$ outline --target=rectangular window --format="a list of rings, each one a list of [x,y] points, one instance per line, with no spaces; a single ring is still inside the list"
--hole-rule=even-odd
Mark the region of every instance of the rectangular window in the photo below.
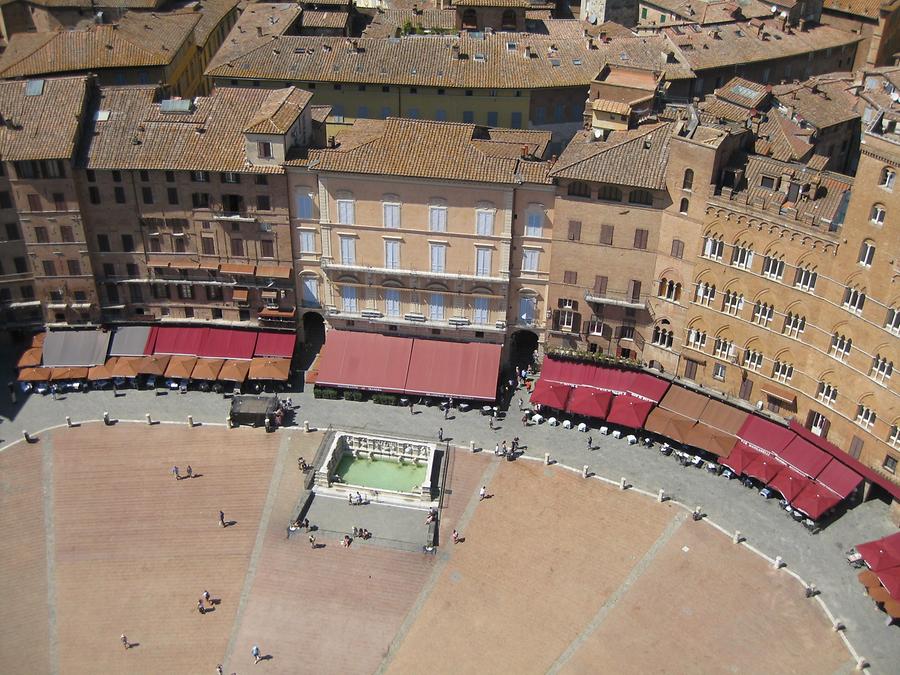
[[[99,188],[95,186],[90,186],[88,191],[89,193],[89,200],[91,204],[101,204],[101,198]]]
[[[62,242],[68,243],[72,243],[75,241],[73,229],[71,226],[62,225],[60,228],[60,237]]]
[[[351,199],[337,199],[338,219],[338,223],[343,224],[355,224],[355,202]]]
[[[126,203],[126,197],[124,189],[120,186],[116,186],[114,189],[114,199],[116,203],[121,204]]]
[[[177,188],[169,187],[167,189],[167,193],[168,203],[171,205],[177,205],[179,202],[178,192]]]
[[[244,244],[243,239],[234,237],[230,239],[231,243],[231,255],[237,257],[244,257]]]
[[[240,174],[235,172],[225,172],[221,174],[221,182],[229,184],[240,184],[241,180]]]
[[[383,224],[386,229],[400,229],[400,204],[391,202],[383,202]]]
[[[568,224],[568,239],[571,241],[580,241],[582,224],[581,221],[570,220]]]
[[[522,113],[517,111],[511,113],[511,125],[510,123],[511,128],[518,129],[522,128]]]
[[[318,282],[316,276],[303,276],[302,279],[302,301],[305,306],[310,306],[315,307],[319,306],[318,291]]]
[[[632,303],[639,303],[641,298],[641,292],[642,282],[638,280],[630,280],[629,283],[628,297],[629,297]]]
[[[257,147],[258,157],[262,159],[270,159],[273,157],[272,152],[272,148],[271,143],[267,142],[258,142]]]
[[[144,170],[140,170],[139,175],[140,181],[144,182],[148,182],[149,180],[149,175],[148,171]]]
[[[312,194],[306,193],[298,193],[296,196],[296,201],[297,217],[303,219],[311,219],[313,216],[313,198]]]
[[[474,123],[474,112],[469,110],[465,110],[467,111],[463,111],[463,123]]]
[[[726,373],[727,371],[726,366],[720,363],[713,364],[713,378],[720,381],[724,381],[726,378]]]
[[[132,252],[135,250],[134,243],[134,239],[132,235],[128,234],[121,235],[122,247],[123,252]]]
[[[349,313],[357,313],[357,295],[355,287],[347,286],[343,286],[341,289],[342,307],[343,311]]]
[[[193,287],[189,285],[177,285],[177,292],[179,299],[185,300],[189,300],[193,299]]]
[[[300,249],[301,253],[313,253],[316,251],[315,244],[315,232],[308,230],[301,230],[299,235],[300,237]]]
[[[385,256],[385,267],[388,269],[399,269],[400,265],[400,241],[394,240],[385,240],[384,244]]]
[[[192,194],[192,207],[195,209],[208,209],[210,204],[209,197],[209,193],[196,192]]]
[[[489,298],[477,297],[474,300],[474,310],[473,323],[477,325],[487,325],[489,322]]]
[[[214,238],[210,237],[201,237],[201,248],[202,254],[207,255],[215,255],[215,242]]]
[[[126,275],[130,278],[138,278],[138,268],[137,264],[131,263],[126,263]]]
[[[592,292],[597,297],[605,297],[607,292],[608,282],[608,276],[596,275],[594,281]]]
[[[210,182],[210,176],[209,172],[205,171],[192,171],[190,175],[192,182]]]
[[[65,195],[62,193],[53,193],[52,196],[54,204],[54,210],[59,211],[64,211],[67,209]]]
[[[447,228],[447,208],[443,206],[429,206],[429,230],[433,232],[445,232]]]
[[[130,290],[130,297],[132,303],[139,303],[143,302],[143,295],[141,286],[135,284],[131,284],[127,286]]]
[[[141,188],[142,194],[142,200],[144,204],[153,204],[154,202],[152,188],[146,186]]]
[[[173,171],[165,171],[165,181],[170,183],[175,182],[175,175]]]
[[[400,291],[396,289],[385,289],[385,314],[389,317],[399,317],[401,313],[400,295]]]
[[[17,274],[22,274],[27,272],[28,270],[26,259],[23,257],[14,257],[14,263],[15,269]]]
[[[12,202],[9,191],[0,191],[0,209],[7,209],[12,208]]]
[[[256,185],[264,186],[268,184],[267,176],[264,174],[257,174],[254,181]]]
[[[446,266],[446,245],[442,244],[430,244],[430,252],[431,272],[438,273],[444,273]]]
[[[44,276],[56,276],[56,271],[55,266],[53,261],[47,260],[43,260],[42,263],[43,272]]]
[[[543,228],[544,216],[543,209],[539,210],[536,208],[529,210],[527,216],[527,220],[525,236],[532,237],[541,237]]]
[[[37,243],[48,243],[49,241],[48,231],[46,227],[42,226],[35,226],[34,231],[35,239]]]
[[[521,297],[519,303],[519,312],[518,319],[520,324],[525,325],[534,325],[536,308],[536,298],[527,296],[525,297]]]
[[[444,299],[442,295],[438,293],[431,293],[429,297],[429,318],[433,321],[444,321]]]
[[[607,245],[611,246],[613,244],[614,230],[614,225],[603,224],[601,225],[600,244],[603,245]]]
[[[528,272],[538,272],[539,264],[540,251],[535,249],[523,249],[523,255],[522,270]]]
[[[110,247],[109,238],[107,234],[97,234],[98,250],[101,252],[110,252]]]
[[[274,247],[274,242],[271,240],[265,239],[259,241],[260,249],[260,256],[266,258],[275,258]]]
[[[576,285],[577,283],[577,271],[564,271],[563,276],[563,284]]]
[[[340,242],[341,263],[345,265],[356,265],[355,250],[355,238],[348,236],[339,236]]]
[[[476,211],[476,234],[483,236],[492,236],[494,233],[494,220],[495,214],[493,210],[485,209],[480,209]]]
[[[256,207],[258,211],[271,211],[270,197],[267,195],[256,195]]]
[[[22,236],[17,222],[5,223],[6,239],[9,241],[15,241],[20,240]]]
[[[649,231],[645,229],[636,229],[634,235],[633,248],[643,250],[645,250],[647,247]]]
[[[476,276],[487,277],[491,276],[492,249],[485,247],[476,247]]]
[[[27,194],[28,207],[30,211],[35,212],[41,212],[43,209],[41,200],[38,194]]]
[[[487,114],[487,126],[494,127],[498,126],[499,120],[498,113],[490,110]]]

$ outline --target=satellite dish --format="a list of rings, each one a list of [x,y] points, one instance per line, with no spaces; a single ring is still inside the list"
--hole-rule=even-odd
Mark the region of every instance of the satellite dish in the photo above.
[[[599,139],[602,138],[603,132],[599,129],[594,128],[596,129],[593,129],[593,134],[595,139]]]
[[[771,7],[771,12],[774,14],[778,12],[778,8],[774,5],[772,6]]]
[[[781,19],[782,18],[786,18],[788,15],[786,11],[782,11],[780,14]]]
[[[900,93],[895,90],[890,95],[893,102],[897,102],[900,101]]]

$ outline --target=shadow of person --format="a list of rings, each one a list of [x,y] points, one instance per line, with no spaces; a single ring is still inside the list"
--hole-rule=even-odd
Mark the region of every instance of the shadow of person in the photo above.
[[[225,522],[225,527],[230,527],[236,525],[238,521],[234,520],[230,520]]]
[[[264,655],[260,656],[260,661],[264,661],[273,660],[273,655],[269,654]]]

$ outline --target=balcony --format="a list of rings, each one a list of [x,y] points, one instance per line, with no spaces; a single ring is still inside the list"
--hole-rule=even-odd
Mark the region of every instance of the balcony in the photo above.
[[[509,284],[509,279],[504,277],[482,276],[459,272],[435,272],[428,270],[417,270],[398,268],[387,268],[353,264],[339,263],[323,259],[321,265],[326,274],[330,276],[332,272],[339,273],[364,273],[371,276],[380,277],[399,277],[470,281],[485,284],[499,284],[505,286]]]
[[[595,289],[589,289],[585,291],[584,298],[586,302],[605,305],[611,305],[635,309],[649,310],[648,300],[649,296],[645,294],[635,295],[620,291],[604,291],[602,293]]]
[[[498,333],[505,333],[506,323],[503,319],[490,324],[478,324],[463,316],[453,315],[446,319],[438,320],[431,319],[428,315],[417,312],[408,312],[402,315],[387,316],[382,311],[375,308],[365,308],[354,312],[342,310],[330,305],[327,309],[328,316],[340,319],[357,321],[362,320],[373,323],[388,325],[416,326],[439,329],[448,331],[459,330]]]
[[[239,222],[252,222],[256,221],[256,216],[246,211],[235,211],[215,210],[211,212],[213,220]]]

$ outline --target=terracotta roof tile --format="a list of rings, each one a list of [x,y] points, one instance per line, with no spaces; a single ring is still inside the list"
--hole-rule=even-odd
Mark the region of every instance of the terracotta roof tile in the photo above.
[[[90,77],[80,76],[42,80],[41,94],[35,95],[25,95],[30,82],[22,81],[0,82],[0,113],[5,124],[0,125],[0,155],[6,161],[71,158],[74,154],[81,126]]]
[[[606,141],[594,140],[592,131],[581,131],[569,142],[551,171],[552,176],[662,190],[665,186],[665,171],[668,159],[669,141],[675,125],[669,122],[653,124],[648,124],[633,130],[612,132]]]
[[[331,28],[340,29],[346,27],[350,19],[349,12],[345,9],[334,11],[327,11],[304,9],[301,16],[302,26],[310,28]]]
[[[858,98],[855,93],[855,86],[851,75],[844,77],[824,76],[813,78],[798,84],[786,84],[773,87],[773,95],[782,106],[793,109],[796,116],[820,129],[825,128],[861,117],[856,108]]]
[[[328,171],[507,184],[526,183],[548,183],[549,162],[521,159],[521,147],[526,144],[530,149],[543,151],[551,137],[547,132],[488,129],[471,124],[390,118],[386,120],[361,120],[338,135],[339,147],[332,149],[312,150],[309,154],[310,164],[315,164],[316,171]]]
[[[754,82],[739,77],[735,77],[730,80],[722,87],[714,91],[716,98],[729,102],[748,109],[758,109],[765,101],[768,97],[769,91],[765,85]]]
[[[823,4],[823,8],[853,15],[866,17],[872,19],[878,19],[883,0],[824,0]]]
[[[386,38],[393,37],[397,29],[402,27],[408,22],[414,27],[432,30],[437,29],[443,31],[455,31],[456,13],[454,9],[443,9],[430,8],[419,10],[416,14],[410,9],[387,9],[376,14],[372,21],[364,31],[363,36],[369,38]]]
[[[287,88],[270,93],[258,110],[243,129],[244,133],[269,134],[275,134],[282,135],[286,133],[312,98],[312,93],[305,90],[293,88]]]

